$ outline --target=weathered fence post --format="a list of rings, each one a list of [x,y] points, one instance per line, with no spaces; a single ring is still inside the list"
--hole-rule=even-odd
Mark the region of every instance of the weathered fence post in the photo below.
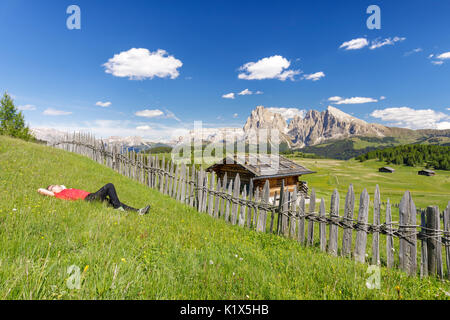
[[[427,233],[426,212],[425,210],[420,210],[421,214],[421,233],[422,237],[421,244],[421,258],[420,273],[420,277],[422,278],[428,276],[428,260],[427,243],[427,239],[426,237]]]
[[[352,243],[353,220],[354,212],[355,197],[352,183],[350,184],[348,190],[345,201],[344,220],[345,227],[344,228],[343,233],[342,248],[342,252],[341,250],[342,255],[347,257],[351,255]]]
[[[245,223],[245,215],[246,205],[242,204],[241,205],[239,219],[239,226],[243,227]],[[246,192],[246,188],[244,188],[241,199],[245,201],[247,197]]]
[[[393,230],[390,200],[388,198],[386,206],[386,222],[385,222],[387,227],[386,244],[386,259],[387,267],[391,269],[394,265],[394,249]]]
[[[358,216],[358,231],[357,229],[355,248],[354,255],[355,261],[364,263],[365,261],[366,248],[367,236],[367,226],[369,206],[370,197],[366,189],[364,189],[360,197],[360,202]]]
[[[265,209],[260,209],[258,221],[257,226],[257,231],[261,232],[265,232],[266,231],[266,227],[267,209],[263,208]],[[263,190],[262,195],[262,202],[264,206],[270,205],[269,204],[269,194],[270,196],[269,182],[270,181],[266,180]]]
[[[251,205],[248,207],[247,214],[247,227],[250,228],[252,227],[252,215],[254,208],[253,210],[253,205]],[[248,199],[250,202],[254,200],[253,197],[253,179],[250,180],[250,181],[248,193]]]
[[[279,211],[278,220],[278,225],[279,227],[277,228],[278,234],[282,233],[285,237],[288,233],[288,222],[289,216],[288,218],[289,200],[290,202],[288,188],[285,188],[285,181],[283,180],[282,184],[282,188],[280,189],[280,206],[278,206],[282,209]],[[284,197],[281,197],[282,193]]]
[[[199,170],[197,173],[197,184],[198,188],[197,195],[197,211],[201,212],[202,208],[203,200],[203,180],[204,182],[203,175],[203,170]]]
[[[237,202],[239,198],[240,190],[240,181],[239,172],[235,177],[233,191],[232,210],[231,222],[234,226],[236,224],[237,220],[237,218],[239,203]]]
[[[190,169],[189,167],[185,165],[186,170],[185,177],[185,194],[184,203],[187,205],[191,204],[190,203],[191,195],[190,191],[191,187],[190,182]]]
[[[450,281],[450,200],[446,209],[444,212],[443,218],[444,228],[444,234],[443,241],[445,246],[446,256],[447,273],[447,277]]]
[[[171,178],[170,177],[170,164],[168,160],[166,163],[165,171],[164,186],[164,194],[169,195],[169,183]]]
[[[320,250],[322,251],[326,251],[327,242],[326,235],[326,223],[325,218],[326,214],[325,207],[325,202],[324,198],[321,198],[321,200],[319,212],[319,217],[321,221],[319,223],[319,230]]]
[[[160,182],[159,175],[159,160],[157,155],[155,155],[154,162],[155,173],[154,178],[154,184],[153,188],[156,189],[157,189],[158,183]]]
[[[217,183],[215,189],[216,193],[214,209],[214,217],[216,218],[220,217],[219,216],[220,200],[221,198],[219,194],[220,193],[222,188],[221,184],[221,180],[222,179],[218,178]]]
[[[300,201],[298,211],[298,215],[299,219],[298,220],[298,229],[297,240],[302,244],[304,244],[305,240],[305,212],[306,214],[305,207],[305,198],[303,194],[301,194],[300,197]]]
[[[338,253],[338,225],[337,225],[339,217],[339,202],[340,200],[338,191],[335,189],[332,195],[330,209],[330,221],[331,219],[329,230],[329,240],[328,253],[336,257]]]
[[[181,192],[179,201],[183,203],[185,203],[186,197],[186,167],[184,163],[182,163],[181,168],[181,174],[180,178],[181,188]]]
[[[400,262],[400,268],[410,275],[415,275],[417,268],[417,251],[416,218],[416,209],[413,201],[410,192],[406,191],[400,203],[399,210],[399,231],[401,235],[400,242],[400,250],[399,254]]]
[[[165,179],[166,174],[165,169],[165,160],[164,155],[161,160],[161,165],[160,170],[161,168],[160,175],[160,185],[159,192],[162,193],[163,193],[164,189]]]
[[[381,205],[381,199],[380,192],[378,184],[376,186],[374,197],[374,210],[373,217],[374,231],[372,237],[372,265],[380,265],[380,256],[379,241],[380,235],[379,230],[381,223],[380,215]]]
[[[171,197],[173,197],[173,187],[174,179],[173,177],[174,163],[172,160],[170,163],[170,166],[168,174],[168,187],[167,194]]]
[[[271,214],[269,230],[270,233],[273,233],[273,230],[275,218],[275,210],[272,210]],[[282,191],[280,191],[280,196],[278,208],[277,212],[279,216],[279,212],[282,210],[281,205],[284,194]],[[277,193],[275,190],[273,198],[273,205],[276,206]],[[279,218],[278,216],[277,219],[277,229],[278,231]],[[284,186],[282,184],[281,190],[283,190],[284,188]],[[285,183],[283,182],[282,182],[283,184]]]
[[[222,198],[220,210],[220,217],[225,217],[226,212],[227,208],[227,204],[228,202],[226,197],[227,191],[227,173],[225,172],[222,183],[221,194],[222,194]]]
[[[196,202],[197,198],[197,193],[196,176],[196,169],[194,163],[191,168],[191,172],[190,191],[190,197],[189,204],[192,208],[193,207],[197,206]]]
[[[210,195],[208,193],[208,185],[209,177],[207,172],[205,171],[203,171],[203,179],[204,177],[203,186],[203,197],[202,212],[206,212],[207,210],[207,200]]]
[[[314,221],[310,219],[309,219],[308,223],[308,227],[307,244],[312,246],[314,243]],[[309,213],[310,215],[314,215],[315,207],[316,196],[315,195],[315,189],[313,188],[311,192],[309,207]]]
[[[255,207],[253,213],[253,228],[257,229],[258,213],[258,209],[259,208]],[[260,189],[257,187],[255,192],[254,201],[256,203],[258,203],[260,200]]]
[[[213,191],[215,186],[214,187],[215,181],[215,173],[213,170],[209,183],[209,189],[208,194],[209,192],[208,205],[208,213],[211,217],[213,215],[214,205],[214,195]]]
[[[229,198],[229,199],[226,200],[225,216],[224,214],[225,221],[229,222],[230,214],[230,204],[232,200],[231,199],[232,194],[233,190],[233,180],[231,179],[228,186],[227,194]]]
[[[440,233],[440,212],[438,206],[429,206],[427,209],[426,219],[427,221],[427,243],[428,265],[428,274],[438,275],[439,277],[443,277],[443,266]]]
[[[292,194],[291,203],[291,209],[290,211],[292,215],[291,214],[290,221],[290,232],[289,234],[290,238],[296,238],[296,226],[298,217],[297,206],[297,186],[295,186]]]

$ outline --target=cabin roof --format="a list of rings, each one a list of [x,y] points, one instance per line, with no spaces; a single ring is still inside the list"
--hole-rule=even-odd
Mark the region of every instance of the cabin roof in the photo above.
[[[253,179],[260,179],[291,176],[310,174],[315,172],[310,170],[305,167],[298,164],[281,156],[261,155],[247,155],[234,155],[234,157],[227,156],[219,162],[207,168],[207,171],[215,171],[215,169],[222,165],[231,164],[238,164],[250,172],[255,176]],[[276,165],[278,159],[278,170]]]
[[[396,170],[392,168],[387,166],[383,166],[385,167],[381,167],[380,169],[385,169],[390,171],[394,171]]]
[[[436,173],[432,170],[427,169],[423,169],[418,172],[423,172],[435,174]]]

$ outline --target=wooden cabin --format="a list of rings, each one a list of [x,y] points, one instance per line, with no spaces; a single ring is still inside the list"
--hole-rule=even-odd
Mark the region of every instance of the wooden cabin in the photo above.
[[[428,169],[424,169],[417,172],[419,173],[417,174],[421,175],[430,176],[434,176],[436,173],[433,171]]]
[[[276,159],[269,156],[262,157],[258,156],[241,155],[243,156],[226,157],[221,161],[207,168],[208,173],[214,171],[218,177],[222,182],[226,172],[228,181],[235,178],[238,173],[239,175],[242,187],[250,185],[250,181],[253,181],[254,189],[259,188],[262,190],[266,181],[269,180],[270,194],[271,198],[277,192],[279,193],[283,179],[286,186],[291,193],[297,185],[297,190],[307,196],[308,190],[306,182],[300,181],[299,178],[304,175],[314,173],[316,173],[292,161],[280,156]],[[270,161],[278,161],[278,166],[272,165]],[[272,167],[278,167],[274,170]]]
[[[379,172],[390,173],[394,173],[395,171],[396,170],[390,167],[381,167],[380,169],[379,167]]]

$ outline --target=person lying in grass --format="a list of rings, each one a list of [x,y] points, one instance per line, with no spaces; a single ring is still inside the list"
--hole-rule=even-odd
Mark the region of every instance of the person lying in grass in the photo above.
[[[92,193],[83,190],[75,189],[69,189],[62,185],[51,185],[46,188],[48,189],[39,188],[38,192],[43,195],[54,197],[65,200],[77,200],[94,201],[92,200],[108,201],[108,203],[116,209],[122,211],[129,211],[138,212],[140,216],[147,214],[150,208],[150,205],[140,209],[136,209],[122,203],[120,201],[118,197],[114,186],[112,183],[108,183],[96,192]]]

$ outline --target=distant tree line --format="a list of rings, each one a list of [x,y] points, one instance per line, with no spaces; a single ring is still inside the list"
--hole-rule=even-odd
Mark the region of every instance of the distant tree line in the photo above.
[[[446,146],[432,145],[417,144],[415,145],[404,145],[371,151],[363,155],[357,157],[355,158],[361,162],[372,159],[376,159],[390,163],[399,165],[416,166],[421,166],[425,165],[427,168],[431,168],[443,170],[450,170],[450,147]]]

